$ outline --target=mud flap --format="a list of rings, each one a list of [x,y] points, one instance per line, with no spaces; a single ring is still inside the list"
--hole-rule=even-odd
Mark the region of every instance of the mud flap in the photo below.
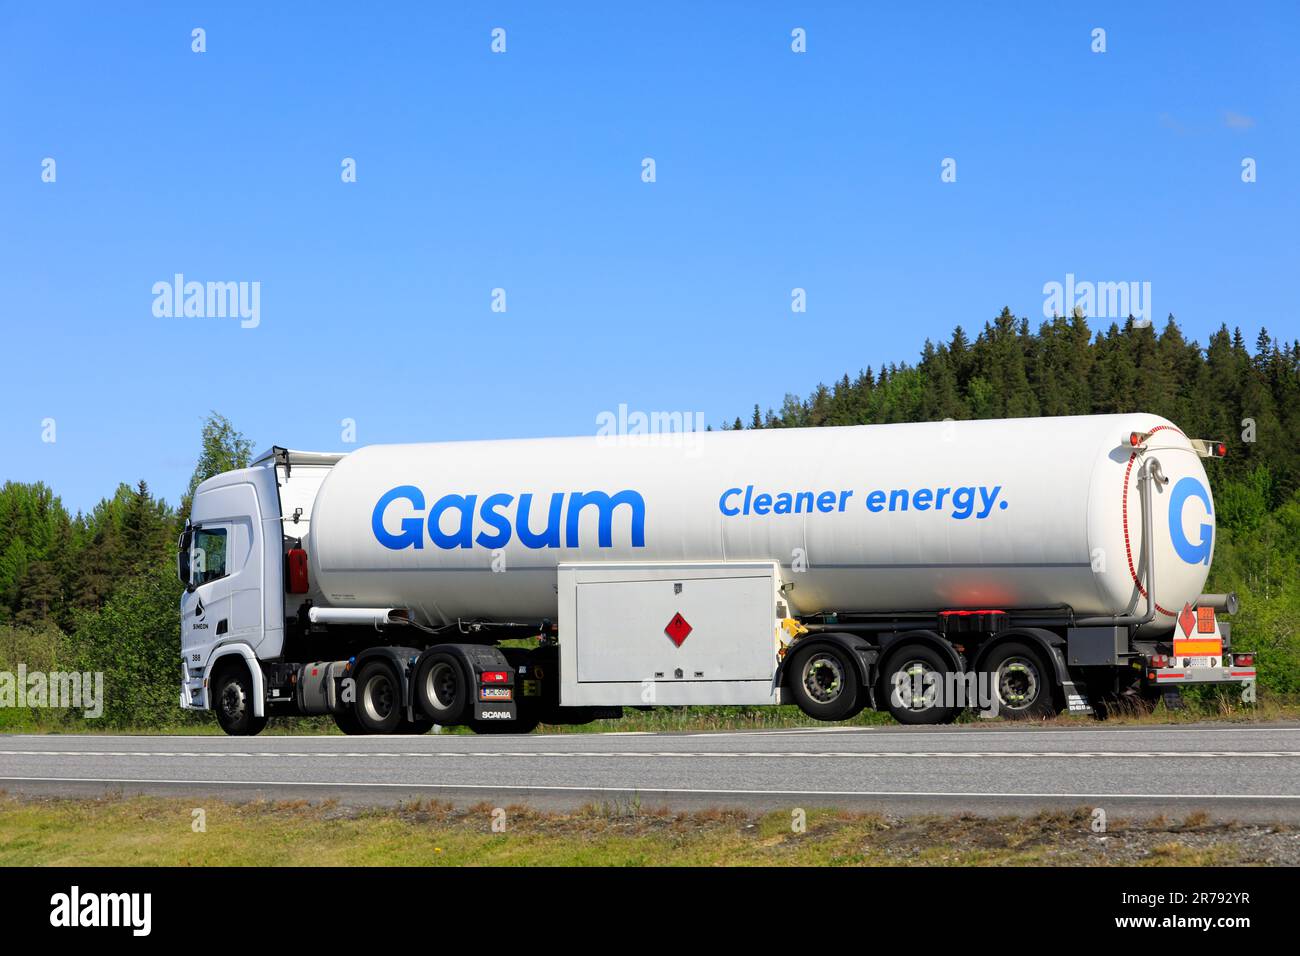
[[[512,702],[479,701],[474,704],[474,720],[479,721],[514,721],[517,715],[516,704]]]

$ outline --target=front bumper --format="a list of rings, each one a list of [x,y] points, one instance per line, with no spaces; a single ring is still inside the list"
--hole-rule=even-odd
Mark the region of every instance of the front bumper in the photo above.
[[[203,677],[201,673],[191,678],[188,673],[183,677],[180,695],[180,708],[187,710],[207,710],[206,690]]]

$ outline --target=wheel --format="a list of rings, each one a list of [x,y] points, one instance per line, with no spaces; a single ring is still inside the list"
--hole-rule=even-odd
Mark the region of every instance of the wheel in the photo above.
[[[266,716],[258,717],[253,714],[253,686],[251,676],[242,662],[222,668],[212,682],[213,706],[219,724],[225,733],[234,736],[251,736],[260,733],[267,724]]]
[[[355,716],[363,734],[390,734],[396,731],[403,719],[401,685],[397,674],[387,662],[380,660],[372,660],[363,665],[358,672],[356,687],[357,695],[354,707]]]
[[[1055,716],[1060,709],[1056,701],[1054,675],[1047,667],[1040,652],[1024,644],[1011,642],[994,647],[981,669],[991,674],[993,691],[997,698],[999,715],[1012,719],[1043,719]]]
[[[404,718],[398,727],[396,733],[403,735],[421,735],[430,731],[435,725],[434,721],[419,715],[413,722]]]
[[[471,687],[460,661],[452,654],[434,651],[421,660],[416,671],[414,691],[417,708],[433,722],[443,725],[454,725],[462,722],[470,703]]]
[[[842,721],[853,715],[859,698],[863,693],[855,664],[847,651],[834,644],[817,644],[806,648],[794,650],[786,670],[786,681],[794,701],[805,714],[819,721]]]
[[[344,709],[333,714],[334,721],[341,732],[347,736],[365,734],[358,720],[352,705],[346,705]]]
[[[889,712],[899,724],[922,725],[948,723],[955,719],[961,708],[945,705],[945,694],[948,675],[954,672],[951,663],[936,649],[924,644],[909,643],[895,649],[889,655],[882,670],[882,692]]]

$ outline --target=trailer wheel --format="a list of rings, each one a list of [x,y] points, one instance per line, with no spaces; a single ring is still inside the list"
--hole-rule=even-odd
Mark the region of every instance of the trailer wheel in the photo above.
[[[856,667],[848,652],[834,644],[817,644],[794,652],[787,667],[787,685],[796,704],[808,716],[824,721],[837,721],[847,719],[858,711],[857,702],[863,692]]]
[[[213,705],[219,724],[225,733],[234,736],[252,736],[261,732],[267,724],[266,716],[258,717],[253,714],[253,685],[251,676],[241,659],[220,667],[212,679]]]
[[[1010,719],[1042,719],[1054,716],[1059,712],[1055,696],[1055,680],[1039,653],[1025,644],[1011,642],[995,647],[981,668],[992,674],[993,689],[998,699],[999,714]]]
[[[955,719],[961,708],[945,705],[942,696],[946,677],[953,670],[949,661],[933,647],[923,644],[911,643],[895,649],[890,655],[882,669],[882,692],[889,712],[898,723],[910,725],[923,725],[948,723]]]
[[[423,658],[416,671],[414,691],[417,706],[432,722],[444,725],[460,724],[470,701],[471,688],[461,662],[454,655],[444,652],[434,652]]]
[[[372,734],[391,734],[399,727],[403,714],[401,684],[398,676],[386,661],[372,660],[362,666],[357,677],[357,696],[354,706],[354,715],[363,733]]]

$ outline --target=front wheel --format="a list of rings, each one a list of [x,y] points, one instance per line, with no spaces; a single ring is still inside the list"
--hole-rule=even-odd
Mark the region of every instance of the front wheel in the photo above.
[[[267,725],[267,716],[258,717],[253,712],[253,685],[251,677],[246,668],[242,665],[225,667],[213,681],[214,707],[219,724],[225,733],[234,736],[253,736],[261,732]]]
[[[802,649],[796,649],[787,666],[787,685],[796,704],[806,715],[821,721],[838,721],[847,719],[859,711],[858,701],[863,692],[855,664],[847,651],[835,644],[819,644]]]

